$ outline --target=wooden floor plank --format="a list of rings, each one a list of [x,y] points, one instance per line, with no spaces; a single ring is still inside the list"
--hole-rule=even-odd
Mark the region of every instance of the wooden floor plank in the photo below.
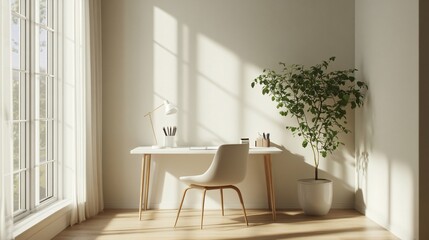
[[[354,210],[332,210],[328,215],[321,217],[310,217],[305,215],[300,211],[277,211],[277,220],[273,222],[271,212],[263,210],[248,210],[249,227],[245,225],[241,210],[225,210],[225,216],[221,217],[221,211],[210,210],[205,212],[204,221],[204,229],[200,230],[200,211],[183,209],[176,228],[173,228],[176,212],[172,210],[150,210],[143,213],[142,221],[138,221],[138,210],[106,210],[98,215],[82,223],[68,228],[54,238],[58,240],[79,239],[98,239],[102,240],[115,239],[124,239],[128,240],[139,239],[221,239],[227,240],[246,239],[254,240],[303,239],[337,240],[335,239],[360,240],[370,239],[375,240],[383,240],[398,239],[389,232]]]

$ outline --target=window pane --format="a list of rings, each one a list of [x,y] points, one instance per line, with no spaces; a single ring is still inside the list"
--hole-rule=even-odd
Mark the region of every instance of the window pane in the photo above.
[[[11,6],[11,10],[17,12],[21,11],[20,10],[20,4],[19,0],[10,0]]]
[[[47,196],[47,166],[45,165],[41,165],[39,169],[39,199],[42,200],[46,198]]]
[[[20,210],[24,210],[26,209],[25,198],[25,178],[26,176],[24,172],[20,172],[22,173],[18,173],[14,174],[13,179],[14,185],[13,204],[13,208],[15,212]]]
[[[38,56],[39,63],[37,67],[36,65],[36,72],[41,73],[47,73],[48,65],[48,34],[47,30],[43,29],[44,28],[39,28],[39,41],[38,50],[39,48],[38,54],[39,58]]]
[[[49,98],[48,94],[47,77],[45,76],[37,76],[36,79],[36,111],[37,115],[36,118],[46,118],[48,117],[47,113],[48,99]]]
[[[20,55],[21,51],[20,47],[21,31],[21,22],[20,18],[14,16],[12,17],[11,30],[11,35],[12,61],[12,68],[15,69],[20,69]]]
[[[20,183],[19,172],[18,174],[14,174],[13,178],[14,186],[14,195],[13,200],[14,198],[13,204],[14,208],[13,208],[15,212],[21,208],[20,203]]]
[[[38,123],[39,128],[37,129],[39,134],[38,135],[38,143],[36,147],[38,155],[38,161],[41,163],[46,161],[47,159],[47,132],[48,134],[47,127],[47,121],[39,121],[39,125]]]
[[[37,72],[42,73],[47,73],[48,65],[48,33],[46,29],[40,28],[39,31],[40,32],[39,39],[39,71]]]
[[[12,74],[12,102],[13,116],[13,120],[19,120],[20,118],[20,112],[21,98],[21,94],[20,73],[16,71],[13,71]]]
[[[21,147],[20,140],[21,142],[20,134],[21,136],[20,125],[22,124],[18,123],[14,123],[13,126],[13,168],[14,170],[18,170],[20,167],[21,159],[20,155]]]
[[[54,41],[54,33],[49,31],[48,34],[47,48],[48,62],[48,74],[53,75],[54,75],[54,66],[53,68],[54,61],[53,61],[55,58],[54,53],[54,49],[53,45]]]
[[[26,123],[24,122],[14,122],[13,125],[13,133],[12,150],[13,166],[13,170],[15,171],[26,168],[26,153],[25,155],[26,148],[25,150],[26,145],[25,141],[26,137]]]
[[[53,192],[54,186],[54,170],[55,162],[50,162],[52,163],[47,164],[47,183],[46,190],[47,188],[46,196],[49,198],[54,196],[54,190]]]
[[[48,21],[48,1],[46,0],[40,0],[39,5],[39,23],[46,25],[47,25]]]
[[[40,166],[39,171],[39,203],[49,198],[53,197],[53,188],[54,184],[53,180],[54,172],[54,163],[49,163],[44,165]]]
[[[36,89],[35,87],[36,93],[35,97],[36,117],[37,121],[36,126],[36,136],[38,136],[36,143],[36,147],[37,161],[42,162],[49,160],[47,152],[48,148],[48,137],[50,137],[48,127],[48,119],[47,121],[48,113],[48,108],[49,100],[52,97],[48,95],[48,81],[46,76],[37,76],[36,79]]]

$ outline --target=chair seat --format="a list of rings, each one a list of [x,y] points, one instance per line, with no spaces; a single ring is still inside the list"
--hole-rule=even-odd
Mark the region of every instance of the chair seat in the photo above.
[[[207,175],[206,175],[200,174],[202,175],[186,176],[182,176],[179,178],[180,180],[188,185],[210,186],[220,186],[227,185],[236,184],[236,183],[229,181],[225,181],[221,179],[216,179],[216,181],[214,181],[208,178]]]

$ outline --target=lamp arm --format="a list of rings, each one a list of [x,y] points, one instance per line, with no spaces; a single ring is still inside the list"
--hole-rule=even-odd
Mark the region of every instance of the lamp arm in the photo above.
[[[151,112],[150,112],[148,116],[149,116],[150,122],[152,128],[153,136],[155,140],[156,145],[158,145],[158,144],[155,132],[152,121]]]
[[[149,116],[149,118],[153,134],[153,136],[155,140],[156,145],[158,144],[155,132],[153,125],[152,118],[152,113],[163,106],[164,104],[164,103],[160,105],[151,111],[149,112],[145,115],[143,116],[145,117]]]
[[[144,117],[145,117],[149,115],[155,111],[160,108],[165,104],[163,103],[151,111],[144,115]]]

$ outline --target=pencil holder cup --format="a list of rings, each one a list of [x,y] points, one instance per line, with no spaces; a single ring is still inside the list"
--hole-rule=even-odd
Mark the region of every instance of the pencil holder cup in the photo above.
[[[262,146],[265,147],[270,147],[270,140],[268,139],[262,139]]]
[[[175,136],[165,136],[164,141],[164,147],[170,148],[174,147]]]
[[[258,138],[255,142],[255,146],[258,147],[270,147],[270,141],[271,140],[267,139]]]

